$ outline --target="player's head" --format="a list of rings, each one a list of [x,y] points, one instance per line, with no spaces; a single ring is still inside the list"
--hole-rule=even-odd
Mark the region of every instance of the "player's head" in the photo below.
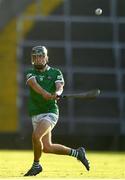
[[[32,48],[31,57],[31,61],[33,66],[37,69],[44,69],[48,62],[48,55],[47,54],[48,52],[45,46],[36,46]]]

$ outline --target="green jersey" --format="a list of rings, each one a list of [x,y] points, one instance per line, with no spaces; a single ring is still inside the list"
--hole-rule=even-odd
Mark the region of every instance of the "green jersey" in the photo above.
[[[49,65],[46,71],[42,72],[35,69],[29,69],[26,73],[26,77],[27,81],[31,78],[35,77],[36,80],[39,85],[48,92],[54,94],[56,90],[56,82],[64,82],[63,76],[60,70],[55,68],[49,67]],[[46,100],[43,96],[39,94],[30,87],[29,88],[29,95],[28,108],[29,114],[30,116],[37,115],[43,113],[53,113],[57,114],[59,113],[59,109],[56,100]]]

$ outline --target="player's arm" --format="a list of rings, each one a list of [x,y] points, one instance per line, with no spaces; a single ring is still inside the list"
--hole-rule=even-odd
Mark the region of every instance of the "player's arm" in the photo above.
[[[58,71],[57,77],[55,82],[56,88],[55,95],[59,98],[60,95],[62,94],[64,85],[64,80],[62,72],[59,70]]]
[[[64,85],[64,82],[56,82],[56,90],[55,94],[58,96],[60,96],[62,94]]]
[[[39,94],[43,96],[46,100],[55,99],[55,95],[52,95],[52,94],[48,92],[39,85],[36,80],[35,77],[30,78],[28,81],[27,79],[27,84],[35,91]]]

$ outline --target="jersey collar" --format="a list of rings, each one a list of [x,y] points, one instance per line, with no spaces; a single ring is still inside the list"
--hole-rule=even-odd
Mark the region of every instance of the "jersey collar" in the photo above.
[[[50,68],[49,64],[48,66],[47,64],[47,70],[46,68],[47,72]]]

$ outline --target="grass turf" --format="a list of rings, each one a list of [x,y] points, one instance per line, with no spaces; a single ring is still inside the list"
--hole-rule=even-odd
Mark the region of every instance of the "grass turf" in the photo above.
[[[1,150],[0,153],[0,179],[28,179],[33,180],[34,178],[37,179],[47,180],[58,179],[70,179],[68,180],[75,179],[85,179],[83,180],[90,179],[95,179],[93,180],[100,179],[125,179],[125,153],[123,152],[87,152],[87,156],[90,162],[91,168],[89,172],[85,170],[84,166],[78,161],[74,158],[69,156],[56,155],[48,154],[43,154],[41,159],[41,163],[43,167],[43,172],[38,175],[35,177],[23,177],[23,174],[31,167],[33,156],[33,152],[31,151],[23,151]]]

